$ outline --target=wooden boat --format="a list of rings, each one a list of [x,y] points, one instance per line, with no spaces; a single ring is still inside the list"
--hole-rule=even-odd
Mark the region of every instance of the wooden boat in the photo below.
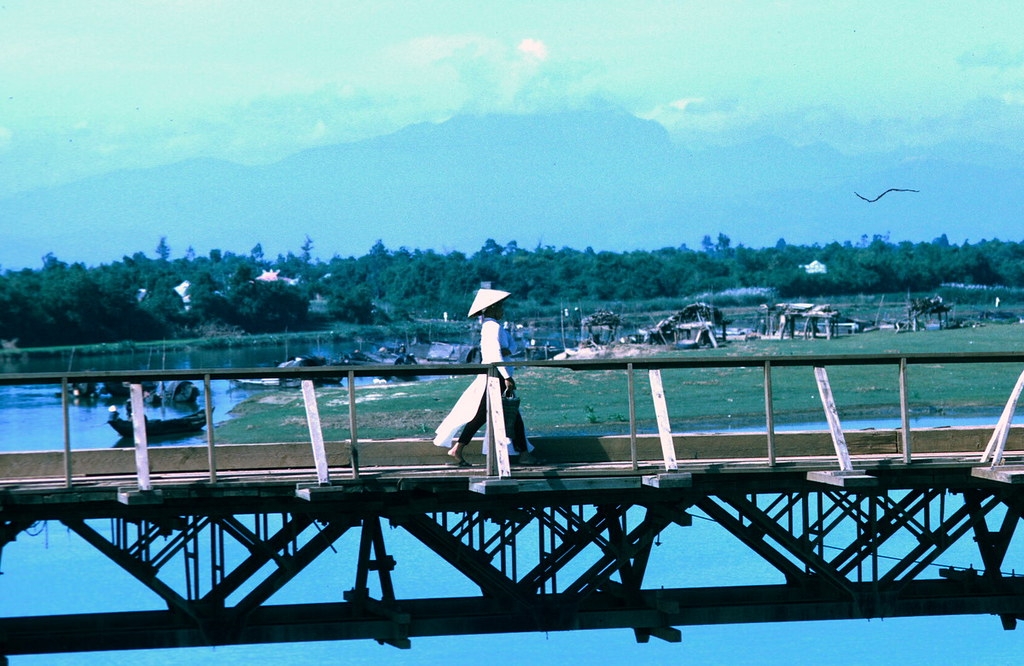
[[[148,437],[156,437],[189,434],[201,431],[207,425],[204,410],[199,410],[193,413],[181,417],[164,419],[146,419],[146,431]],[[111,406],[108,424],[122,437],[130,438],[134,436],[133,422],[120,416],[116,406]]]
[[[163,401],[167,401],[175,403],[188,403],[197,401],[200,394],[199,389],[191,382],[186,380],[161,383],[159,393]]]
[[[238,386],[281,388],[298,388],[301,384],[301,380],[297,378],[245,378],[232,380]],[[314,367],[321,367],[328,364],[323,357],[315,356],[297,356],[286,361],[277,364],[277,368]],[[320,382],[329,381],[336,384],[338,380],[330,378],[320,378]]]

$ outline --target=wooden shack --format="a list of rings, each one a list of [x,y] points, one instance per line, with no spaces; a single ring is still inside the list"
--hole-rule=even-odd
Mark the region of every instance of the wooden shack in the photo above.
[[[586,329],[589,341],[595,344],[607,344],[615,341],[617,332],[622,323],[621,317],[616,313],[606,310],[599,310],[584,318],[582,322],[583,327]]]
[[[760,305],[761,319],[760,325],[765,337],[774,337],[781,340],[788,337],[795,340],[799,336],[806,339],[812,339],[822,335],[828,340],[837,335],[837,329],[840,313],[827,304],[822,305],[806,303],[785,303],[773,305]]]
[[[907,309],[907,321],[897,324],[897,330],[908,328],[913,331],[918,331],[921,317],[933,317],[937,320],[939,329],[948,328],[949,324],[948,314],[952,308],[944,303],[939,295],[927,298],[916,298],[908,300]]]
[[[707,345],[717,348],[719,339],[725,340],[727,321],[719,309],[706,303],[694,303],[662,320],[651,329],[644,332],[645,341],[651,344],[672,344],[698,347]],[[720,331],[721,339],[716,331]]]

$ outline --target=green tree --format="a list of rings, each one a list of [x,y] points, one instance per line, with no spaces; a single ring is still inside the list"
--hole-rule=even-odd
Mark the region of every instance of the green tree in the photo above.
[[[161,236],[155,251],[158,258],[163,261],[168,261],[171,255],[171,251],[165,236]]]

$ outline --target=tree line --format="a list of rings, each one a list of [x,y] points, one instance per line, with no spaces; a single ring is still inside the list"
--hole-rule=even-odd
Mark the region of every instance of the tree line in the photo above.
[[[40,268],[0,272],[0,338],[25,347],[184,338],[230,332],[258,333],[311,330],[331,323],[378,324],[428,317],[462,316],[473,291],[484,282],[513,293],[517,302],[554,311],[571,302],[596,304],[646,302],[675,303],[678,308],[706,294],[754,294],[750,298],[790,300],[863,294],[935,292],[944,284],[1024,289],[1024,244],[995,240],[955,245],[942,236],[929,243],[893,242],[882,236],[826,245],[793,245],[781,240],[772,248],[733,246],[728,236],[705,237],[699,250],[684,246],[647,251],[613,252],[539,246],[531,250],[489,240],[474,254],[386,248],[379,240],[363,257],[313,259],[313,242],[308,236],[298,252],[267,258],[258,244],[247,255],[215,250],[202,257],[191,250],[174,260],[164,238],[151,258],[141,251],[109,264],[91,267],[46,255]],[[825,272],[807,272],[812,261],[825,265]]]

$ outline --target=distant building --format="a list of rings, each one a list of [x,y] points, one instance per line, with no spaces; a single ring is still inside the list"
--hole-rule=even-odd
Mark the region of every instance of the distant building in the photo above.
[[[810,263],[800,266],[809,274],[827,274],[827,269],[826,265],[817,260],[815,260]]]
[[[279,270],[263,270],[262,274],[254,279],[265,282],[269,282],[282,281],[289,285],[293,285],[297,284],[298,280],[297,278],[290,278],[282,276],[279,276]]]

